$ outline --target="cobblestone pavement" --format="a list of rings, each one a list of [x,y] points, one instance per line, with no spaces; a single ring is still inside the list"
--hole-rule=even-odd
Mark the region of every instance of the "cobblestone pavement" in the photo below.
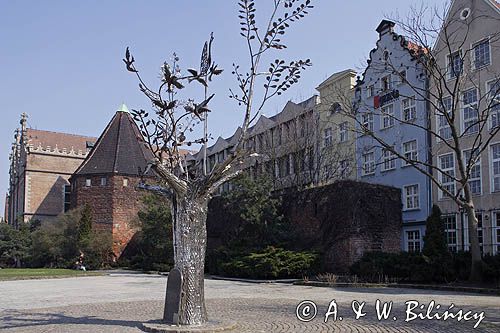
[[[237,282],[206,280],[206,295],[210,318],[235,322],[239,325],[233,332],[426,332],[500,332],[500,297],[445,292],[402,289],[365,289],[345,288],[339,289],[270,284],[252,284]],[[47,280],[0,282],[0,331],[5,332],[140,332],[141,323],[161,318],[163,308],[162,301],[166,280],[155,276],[139,275],[115,275],[110,276]],[[485,318],[476,330],[472,329],[477,320],[457,322],[451,318],[447,321],[429,320],[416,320],[405,323],[405,301],[414,300],[426,305],[432,300],[441,305],[441,313],[453,303],[455,312],[460,309],[484,312]],[[309,322],[301,322],[296,317],[296,307],[303,300],[311,300],[317,304],[317,317]],[[377,321],[375,311],[376,299],[386,302],[393,301],[393,309],[388,320]],[[325,324],[324,320],[329,304],[334,298],[338,306],[338,314],[343,320],[332,321],[333,314]],[[355,300],[367,303],[363,309],[368,314],[356,321],[350,304]]]

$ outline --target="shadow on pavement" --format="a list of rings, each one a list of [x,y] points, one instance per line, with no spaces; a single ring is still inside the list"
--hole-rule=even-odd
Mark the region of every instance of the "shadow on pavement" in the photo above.
[[[62,313],[27,313],[14,310],[5,310],[0,315],[0,330],[6,329],[23,328],[52,325],[86,325],[109,326],[116,326],[136,328],[140,329],[141,325],[141,321],[121,320],[105,319],[94,316],[73,316]]]

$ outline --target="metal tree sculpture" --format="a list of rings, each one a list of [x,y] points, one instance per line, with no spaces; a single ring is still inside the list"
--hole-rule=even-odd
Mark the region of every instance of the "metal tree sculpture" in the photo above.
[[[302,70],[311,65],[310,60],[291,61],[288,65],[284,60],[276,59],[270,64],[268,72],[259,73],[259,64],[263,56],[271,50],[277,51],[286,48],[281,39],[291,24],[304,17],[311,6],[309,0],[274,0],[273,9],[263,33],[257,27],[255,17],[255,2],[250,0],[239,0],[241,33],[247,44],[250,61],[250,67],[247,73],[242,74],[238,65],[234,65],[234,74],[238,82],[238,94],[231,91],[230,97],[238,101],[239,105],[245,107],[241,134],[230,155],[221,163],[208,170],[203,165],[194,165],[189,170],[181,150],[194,144],[206,145],[208,136],[204,133],[202,138],[188,139],[195,127],[203,122],[210,110],[208,105],[214,94],[208,96],[206,92],[209,82],[222,72],[212,59],[211,48],[213,37],[204,46],[199,70],[191,69],[184,76],[178,65],[179,58],[174,54],[171,65],[165,62],[161,68],[161,84],[155,91],[146,85],[134,64],[135,60],[127,48],[124,60],[127,69],[138,77],[140,90],[151,101],[154,112],[148,112],[144,110],[132,110],[133,115],[140,128],[145,140],[155,157],[149,164],[148,170],[153,169],[158,176],[160,185],[140,184],[141,188],[159,193],[168,198],[172,207],[174,256],[175,267],[182,273],[181,297],[178,323],[182,325],[201,325],[207,321],[207,314],[204,297],[204,266],[207,234],[206,229],[207,206],[212,194],[221,185],[238,175],[240,162],[245,158],[245,152],[243,147],[249,127],[267,101],[275,95],[279,95],[298,82]],[[183,101],[176,95],[192,82],[199,83],[205,90],[205,98],[198,103],[191,99]],[[253,107],[255,84],[259,77],[263,77],[264,94],[258,108],[254,111]]]

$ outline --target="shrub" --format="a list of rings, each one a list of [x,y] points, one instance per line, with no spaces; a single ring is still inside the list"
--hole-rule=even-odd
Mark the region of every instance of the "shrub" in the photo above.
[[[231,260],[220,264],[220,274],[227,276],[260,279],[273,278],[299,278],[307,274],[312,274],[317,271],[319,255],[312,252],[296,252],[270,246],[261,251],[245,254],[235,257]]]
[[[494,283],[497,287],[500,287],[500,254],[498,254],[494,256],[488,255],[484,256],[483,260],[485,265],[484,269],[483,270],[485,281]]]
[[[120,259],[120,265],[128,265],[133,268],[148,271],[152,270],[157,271],[169,271],[173,266],[172,220],[170,209],[164,199],[156,195],[148,195],[143,198],[144,207],[138,212],[139,224],[140,229],[129,243],[122,255]]]
[[[19,230],[17,230],[11,226],[6,224],[7,223],[0,222],[0,267],[4,266],[7,267],[20,267],[26,264],[26,262],[30,260],[30,256],[31,236],[29,230],[29,226],[25,224],[21,224]]]

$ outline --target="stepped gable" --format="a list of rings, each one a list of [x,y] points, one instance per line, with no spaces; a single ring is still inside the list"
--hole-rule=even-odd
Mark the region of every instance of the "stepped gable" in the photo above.
[[[145,170],[148,162],[153,159],[153,155],[147,146],[138,128],[126,106],[124,104],[116,113],[99,138],[85,160],[75,173],[75,175],[104,174],[139,175],[139,170]]]

